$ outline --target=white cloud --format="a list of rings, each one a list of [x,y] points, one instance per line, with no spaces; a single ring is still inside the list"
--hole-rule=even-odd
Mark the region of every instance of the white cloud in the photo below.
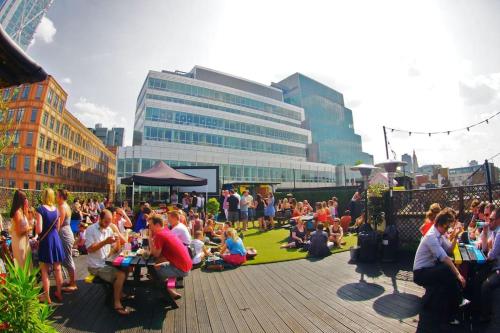
[[[67,84],[71,84],[72,82],[71,78],[67,77],[65,78],[64,79],[63,77],[62,82]]]
[[[56,34],[57,30],[51,20],[45,16],[43,16],[41,21],[36,30],[34,36],[34,38],[31,45],[35,44],[37,40],[38,41],[41,41],[48,44],[53,42],[55,34]]]
[[[79,120],[89,127],[94,127],[95,123],[99,123],[106,127],[115,127],[119,126],[123,127],[126,122],[124,117],[119,116],[118,112],[112,110],[108,107],[104,105],[99,105],[88,100],[84,97],[80,97],[80,99],[73,106],[73,112]]]

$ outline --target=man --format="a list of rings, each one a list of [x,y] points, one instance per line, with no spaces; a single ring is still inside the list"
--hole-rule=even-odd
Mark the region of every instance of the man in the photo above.
[[[242,221],[243,226],[243,230],[246,231],[248,226],[249,208],[253,200],[253,197],[251,201],[249,193],[246,189],[241,197],[240,204],[240,221]]]
[[[113,290],[114,310],[121,315],[126,315],[131,314],[129,310],[123,307],[120,299],[124,296],[122,292],[124,283],[128,273],[111,266],[105,265],[105,260],[109,255],[111,248],[111,244],[115,243],[116,239],[110,226],[112,222],[112,214],[109,210],[105,209],[100,213],[99,223],[95,223],[88,227],[85,233],[85,244],[88,254],[87,258],[88,270],[90,273],[108,282],[113,284]]]
[[[356,220],[361,214],[361,209],[362,209],[361,205],[361,201],[362,197],[358,191],[356,191],[351,199],[350,203],[349,204],[349,208],[351,215],[352,220]]]
[[[199,213],[201,218],[204,219],[204,206],[205,198],[203,194],[202,193],[198,193],[197,198],[197,212]]]
[[[180,219],[179,212],[175,210],[168,212],[168,217],[171,227],[171,232],[178,237],[181,242],[186,246],[189,246],[191,242],[191,236],[189,231],[186,225],[182,223],[180,223]]]
[[[149,229],[150,231],[152,244],[151,249],[151,255],[157,258],[159,263],[155,264],[158,276],[161,281],[165,281],[167,278],[174,277],[183,277],[187,276],[192,267],[192,260],[187,249],[182,243],[168,228],[164,228],[163,219],[159,215],[154,215],[149,218]],[[182,296],[173,289],[168,288],[167,291],[173,299],[178,299]]]
[[[178,203],[178,195],[176,190],[173,190],[171,195],[170,196],[170,204],[174,206],[176,206]]]
[[[238,207],[240,202],[239,198],[235,194],[234,188],[229,191],[229,196],[227,200],[228,202],[228,222],[231,227],[235,226],[236,228],[236,224],[239,224],[239,214]]]
[[[414,279],[415,283],[426,288],[433,287],[442,292],[442,298],[436,301],[442,302],[441,320],[440,324],[445,326],[447,322],[454,324],[459,323],[455,320],[451,321],[451,316],[457,313],[458,307],[462,298],[460,286],[465,289],[466,281],[460,273],[449,256],[456,243],[458,234],[460,231],[459,227],[453,231],[450,237],[451,241],[444,236],[450,226],[455,220],[455,215],[451,209],[445,208],[436,216],[435,224],[421,240],[416,253],[413,267]]]
[[[192,212],[197,212],[197,204],[199,199],[198,199],[196,191],[192,191],[191,193],[190,204],[190,209],[194,211]]]
[[[485,322],[491,320],[492,298],[495,289],[500,287],[500,208],[496,208],[489,216],[490,222],[484,226],[483,232],[481,235],[482,239],[481,242],[484,252],[487,253],[487,260],[491,262],[492,271],[482,284],[481,289],[481,298],[482,302],[481,307],[481,320]],[[486,237],[489,233],[489,238]]]

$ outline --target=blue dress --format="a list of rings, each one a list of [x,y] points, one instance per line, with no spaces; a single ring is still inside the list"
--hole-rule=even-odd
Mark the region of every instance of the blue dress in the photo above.
[[[265,210],[265,216],[272,217],[276,216],[275,215],[275,206],[274,208],[275,201],[273,196],[269,201],[268,200],[267,206]]]
[[[57,222],[52,226],[53,222],[58,218],[58,210],[50,211],[42,205],[37,208],[37,212],[42,216],[42,231],[38,238],[44,237],[40,243],[39,242],[38,257],[40,262],[51,264],[58,262],[60,263],[64,261],[65,256],[61,241],[57,229]]]

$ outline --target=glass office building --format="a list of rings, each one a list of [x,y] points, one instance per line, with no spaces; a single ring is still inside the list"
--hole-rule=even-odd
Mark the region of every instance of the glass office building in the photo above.
[[[284,102],[283,92],[279,89],[197,66],[188,72],[149,71],[137,100],[133,140],[133,146],[120,148],[118,152],[118,179],[148,169],[159,159],[172,166],[219,166],[221,183],[244,182],[279,183],[283,187],[311,187],[335,185],[335,166],[310,161],[309,150],[312,140],[311,131],[302,127],[306,117],[302,108]]]
[[[25,51],[30,44],[37,28],[53,1],[54,0],[0,0],[0,23],[9,36]]]
[[[304,127],[311,130],[313,147],[314,159],[319,162],[337,165],[341,164],[349,166],[355,165],[357,161],[373,164],[373,156],[362,151],[361,137],[354,132],[352,111],[344,106],[343,95],[327,86],[299,73],[296,73],[279,82],[272,85],[284,91],[284,101],[304,109],[306,119]]]

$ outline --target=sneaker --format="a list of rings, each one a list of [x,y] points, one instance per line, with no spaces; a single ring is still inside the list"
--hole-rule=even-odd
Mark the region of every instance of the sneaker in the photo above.
[[[467,299],[465,298],[464,297],[460,305],[458,306],[461,308],[468,306],[471,302]]]
[[[448,323],[451,325],[457,326],[455,325],[460,325],[460,321],[456,319],[453,320]]]

